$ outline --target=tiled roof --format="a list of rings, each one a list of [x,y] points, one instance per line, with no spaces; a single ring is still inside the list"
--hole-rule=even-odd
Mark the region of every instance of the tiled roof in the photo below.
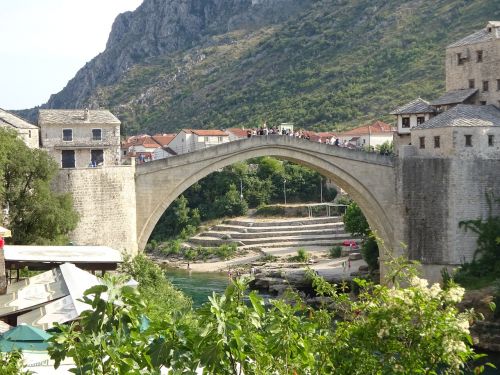
[[[86,117],[86,110],[82,109],[76,110],[54,110],[40,109],[38,121],[39,125],[50,124],[120,124],[120,122],[109,110],[88,110],[88,114]]]
[[[31,124],[23,119],[13,114],[2,109],[0,109],[0,124],[3,123],[19,129],[37,129],[39,128],[35,125]]]
[[[449,127],[485,127],[500,126],[500,111],[494,105],[484,105],[480,106],[476,105],[470,105],[460,104],[417,126],[413,129],[423,129]]]
[[[221,130],[209,129],[183,129],[183,131],[189,134],[191,133],[200,136],[229,136],[225,132]]]
[[[151,137],[152,139],[163,147],[166,146],[175,138],[176,134],[156,134]]]
[[[477,87],[472,89],[466,89],[450,91],[447,92],[437,99],[433,100],[430,104],[435,106],[462,103],[476,93],[478,91]]]
[[[489,21],[487,27],[478,31],[474,32],[474,33],[463,38],[447,46],[447,48],[451,48],[483,42],[485,42],[493,40],[499,36],[497,30],[488,31],[488,27],[496,28],[500,28],[500,21]]]
[[[233,134],[235,136],[239,138],[246,138],[247,136],[248,129],[236,128],[230,128],[226,130],[226,131]]]
[[[397,108],[389,113],[393,115],[409,114],[413,114],[434,113],[436,110],[431,106],[430,106],[428,102],[420,98],[418,98]]]
[[[371,134],[388,134],[393,132],[396,130],[392,126],[388,124],[381,121],[376,121],[375,123],[358,127],[342,133],[339,135],[346,136],[355,136]]]

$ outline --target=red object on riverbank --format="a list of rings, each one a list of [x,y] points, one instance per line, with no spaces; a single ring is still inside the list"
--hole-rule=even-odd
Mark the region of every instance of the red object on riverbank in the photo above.
[[[348,246],[357,247],[357,245],[356,241],[352,240],[344,240],[343,243],[344,246]]]
[[[4,249],[3,248],[5,244],[4,238],[2,237],[0,237],[0,249]]]

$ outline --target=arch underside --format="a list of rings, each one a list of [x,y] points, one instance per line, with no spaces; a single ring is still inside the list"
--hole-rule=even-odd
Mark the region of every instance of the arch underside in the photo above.
[[[330,154],[295,147],[287,145],[262,145],[198,160],[194,162],[188,159],[184,162],[174,166],[168,165],[153,172],[136,175],[136,181],[160,173],[164,175],[161,192],[151,207],[140,207],[138,202],[138,211],[146,209],[145,222],[138,222],[138,244],[140,250],[144,249],[148,239],[159,219],[172,202],[186,190],[195,183],[211,173],[237,162],[264,156],[270,156],[291,161],[308,167],[318,172],[331,180],[339,187],[346,191],[358,204],[365,215],[370,226],[384,242],[390,250],[394,241],[393,224],[390,203],[387,198],[394,187],[393,167],[367,163],[356,160],[351,160]],[[373,186],[369,186],[371,172],[375,183],[386,183],[388,192],[382,200],[373,193]],[[391,169],[389,175],[392,180],[384,182],[380,180],[380,170],[387,175],[387,169]],[[374,171],[366,173],[367,166]]]

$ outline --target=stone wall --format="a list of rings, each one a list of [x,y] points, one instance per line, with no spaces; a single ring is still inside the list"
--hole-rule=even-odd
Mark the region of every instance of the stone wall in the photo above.
[[[62,169],[54,181],[54,190],[61,192],[72,192],[74,205],[80,216],[80,220],[75,231],[71,235],[72,241],[78,245],[104,245],[132,254],[137,251],[136,228],[136,201],[134,172],[135,174],[135,166],[113,166],[109,167],[81,169]]]
[[[500,159],[491,159],[475,157],[463,158],[426,157],[419,152],[401,158],[399,164],[398,182],[402,196],[402,207],[404,223],[402,223],[403,239],[408,245],[408,254],[411,259],[416,259],[429,266],[456,265],[471,260],[476,248],[476,236],[471,232],[458,227],[460,221],[487,217],[489,209],[487,195],[500,196]],[[493,214],[500,215],[500,210],[496,204]]]
[[[498,66],[500,59],[500,39],[497,38],[490,41],[466,45],[447,49],[446,54],[445,66],[446,70],[446,91],[470,88],[469,84],[469,80],[474,80],[474,87],[478,89],[479,93],[475,104],[479,104],[482,100],[488,104],[492,104],[500,107],[500,92],[497,81],[500,77]],[[458,54],[466,60],[460,66],[458,63]],[[488,91],[483,91],[483,81],[488,81]],[[482,51],[482,61],[478,62],[477,55],[478,51]]]

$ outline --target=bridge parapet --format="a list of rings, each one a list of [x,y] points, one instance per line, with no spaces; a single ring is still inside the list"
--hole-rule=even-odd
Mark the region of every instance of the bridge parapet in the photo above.
[[[163,159],[141,164],[136,167],[136,174],[150,173],[160,169],[177,166],[224,155],[228,155],[262,147],[281,147],[294,148],[299,152],[316,153],[319,155],[328,155],[360,162],[392,167],[394,166],[394,157],[380,154],[345,148],[293,137],[280,135],[269,135],[267,136],[255,136],[226,143]]]

